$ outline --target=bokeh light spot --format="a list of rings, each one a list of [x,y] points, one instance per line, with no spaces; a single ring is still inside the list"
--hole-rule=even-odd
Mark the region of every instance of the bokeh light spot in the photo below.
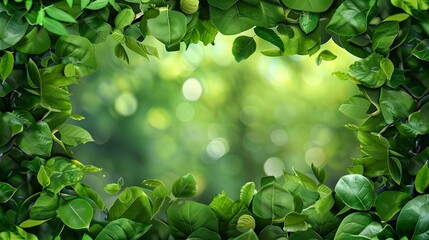
[[[305,154],[305,158],[306,162],[310,165],[312,163],[317,167],[322,167],[326,162],[326,155],[323,149],[318,147],[314,147],[309,149],[308,149]]]
[[[199,99],[201,97],[203,89],[200,83],[197,79],[193,78],[190,78],[186,80],[182,87],[182,92],[185,98],[190,101],[195,101]]]
[[[228,141],[222,138],[217,138],[211,141],[210,141],[206,148],[207,153],[211,158],[216,160],[220,158],[226,154],[229,150],[229,145]]]
[[[266,175],[270,176],[279,177],[283,174],[283,170],[285,166],[283,160],[277,157],[269,157],[265,162],[263,166],[264,171]]]
[[[132,93],[128,92],[123,92],[115,99],[114,106],[116,112],[121,115],[125,116],[129,116],[133,115],[136,111],[138,106],[138,103],[136,98]]]
[[[194,107],[190,104],[186,102],[185,103],[181,103],[176,107],[176,111],[175,111],[177,118],[181,121],[186,122],[192,120],[195,114],[195,112]]]
[[[151,108],[148,113],[148,116],[147,116],[149,124],[153,127],[159,129],[165,129],[169,127],[171,122],[171,120],[170,116],[166,110],[162,108]]]
[[[270,135],[270,138],[274,145],[279,146],[283,146],[287,144],[288,140],[288,135],[285,130],[279,128],[274,130],[273,130]]]

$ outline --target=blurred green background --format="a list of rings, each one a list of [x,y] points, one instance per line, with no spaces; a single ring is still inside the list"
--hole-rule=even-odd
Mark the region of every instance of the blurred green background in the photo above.
[[[101,190],[105,184],[117,181],[118,177],[124,177],[126,186],[139,184],[143,179],[159,178],[169,186],[180,176],[190,172],[198,179],[200,201],[209,202],[214,195],[224,190],[233,198],[237,198],[242,185],[250,180],[257,183],[261,177],[268,175],[280,176],[283,169],[290,172],[294,169],[311,174],[310,163],[325,167],[329,174],[328,184],[334,184],[339,177],[345,173],[351,156],[356,155],[358,145],[353,133],[342,126],[353,121],[337,110],[342,102],[358,91],[354,84],[336,79],[331,72],[345,70],[355,60],[341,49],[330,43],[326,47],[338,56],[337,60],[316,65],[314,56],[287,56],[272,58],[257,53],[247,60],[236,64],[231,53],[233,37],[218,36],[215,46],[191,45],[185,52],[184,45],[181,52],[167,53],[159,44],[149,39],[160,50],[160,59],[152,58],[148,60],[130,52],[130,65],[116,59],[113,50],[115,43],[111,40],[96,47],[99,67],[98,72],[82,79],[80,85],[72,89],[73,112],[86,116],[85,120],[73,123],[88,129],[96,141],[74,149],[75,157],[85,164],[92,164],[105,169],[100,174],[90,174],[86,179],[97,189]],[[263,43],[256,51],[264,49]]]

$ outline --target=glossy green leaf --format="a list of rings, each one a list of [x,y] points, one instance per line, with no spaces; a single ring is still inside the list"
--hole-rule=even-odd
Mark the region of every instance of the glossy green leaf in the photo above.
[[[175,182],[172,187],[172,194],[176,197],[193,197],[197,192],[197,184],[194,176],[193,175],[189,173],[189,174],[182,176],[177,180]]]
[[[306,231],[310,227],[307,222],[304,221],[308,218],[308,215],[301,213],[295,212],[291,212],[285,217],[284,224],[284,230],[289,232]]]
[[[138,222],[148,224],[152,217],[152,203],[151,201],[142,188],[134,186],[126,188],[120,195],[118,199],[114,203],[110,209],[108,213],[108,219],[113,220],[121,218],[126,218]]]
[[[426,188],[429,186],[429,168],[427,162],[419,169],[419,170],[417,173],[414,184],[416,190],[420,193],[424,193]]]
[[[376,26],[376,27],[373,33],[372,42],[372,47],[373,51],[382,52],[380,53],[388,52],[390,47],[399,33],[399,24],[396,22],[383,22]]]
[[[323,12],[327,10],[331,6],[334,1],[332,0],[326,0],[322,1],[316,0],[305,0],[301,1],[297,0],[282,0],[282,1],[287,7],[292,9],[297,10],[312,12]]]
[[[318,194],[319,192],[320,198],[316,201],[315,206],[315,210],[319,213],[325,213],[329,212],[334,205],[335,203],[335,201],[332,194],[332,190],[327,186],[323,184],[320,184],[317,189]]]
[[[14,56],[12,52],[6,51],[2,57],[1,56],[0,65],[0,77],[2,78],[3,82],[7,79],[12,72],[12,69],[13,71],[15,61],[14,60]]]
[[[374,53],[364,59],[357,61],[350,66],[349,71],[350,76],[352,77],[357,84],[361,84],[367,87],[372,88],[377,88],[381,86],[385,83],[387,79],[386,75],[381,68],[380,63],[382,59],[379,54]]]
[[[412,50],[412,54],[418,58],[425,61],[429,61],[429,39],[426,39],[418,43],[417,46]]]
[[[205,228],[209,230],[218,233],[218,221],[215,215],[209,207],[205,205],[198,203],[179,199],[174,202],[168,207],[167,212],[167,216],[169,220],[169,227],[172,235],[176,238],[186,238],[194,232],[201,228]]]
[[[255,27],[254,30],[255,34],[259,37],[271,43],[280,49],[281,52],[284,52],[284,44],[279,35],[273,30],[268,28],[260,27]]]
[[[109,1],[107,0],[95,0],[95,1],[91,3],[84,8],[88,9],[93,10],[98,10],[106,7]]]
[[[119,184],[115,183],[109,183],[111,184],[107,184],[103,187],[104,191],[108,193],[114,195],[112,194],[116,194],[121,190],[121,186]]]
[[[39,197],[33,205],[30,210],[30,215],[31,219],[36,220],[45,220],[55,216],[57,214],[57,210],[59,205],[59,196],[48,191],[43,191],[40,195]]]
[[[4,231],[0,232],[0,239],[9,240],[38,240],[38,237],[35,235],[27,232],[21,228],[16,226],[15,229],[17,230],[13,231]]]
[[[388,58],[383,58],[380,63],[381,68],[384,73],[386,76],[387,80],[391,80],[392,77],[395,70],[393,62]]]
[[[115,29],[122,29],[132,23],[135,17],[135,15],[132,9],[130,8],[125,8],[119,12],[116,16],[114,21],[115,25]]]
[[[52,18],[46,17],[44,17],[42,21],[42,25],[45,29],[54,34],[60,35],[61,36],[69,34],[64,25],[60,22],[59,21]]]
[[[72,185],[81,180],[83,176],[83,171],[76,166],[67,158],[58,156],[59,157],[54,157],[48,160],[45,165],[45,169],[51,171],[50,181],[50,185],[46,188],[56,194],[58,193],[66,186]]]
[[[239,36],[234,40],[232,48],[232,53],[234,56],[236,61],[239,62],[246,59],[252,55],[256,50],[256,42],[255,42],[253,37],[243,36]]]
[[[391,176],[394,181],[399,185],[400,185],[402,178],[402,165],[398,158],[392,157],[391,156],[388,160],[388,169]]]
[[[0,50],[6,49],[14,45],[20,41],[24,36],[28,27],[28,23],[22,20],[24,13],[19,11],[15,11],[11,16],[5,11],[0,11],[0,26],[2,26],[0,29]]]
[[[97,236],[94,240],[103,240],[107,239],[112,240],[120,240],[124,239],[135,240],[139,239],[143,235],[150,229],[151,225],[142,224],[125,218],[122,218],[112,221],[105,227],[103,229]]]
[[[383,229],[382,225],[378,222],[375,221],[369,213],[360,212],[356,212],[346,216],[341,223],[335,235],[335,239],[338,240],[363,239],[371,239],[377,236]]]
[[[30,228],[38,226],[50,220],[48,219],[42,220],[38,220],[28,219],[24,221],[19,224],[19,227],[24,228]]]
[[[374,187],[372,182],[365,177],[361,175],[355,174],[350,174],[352,175],[347,175],[340,178],[335,187],[335,192],[346,205],[351,208],[364,211],[369,210],[373,205],[375,198]]]
[[[246,4],[238,2],[237,4],[230,8],[226,10],[222,10],[216,7],[210,6],[210,13],[211,19],[213,23],[220,32],[225,35],[234,35],[242,32],[251,28],[253,25],[244,20],[241,16],[244,10],[246,10]]]
[[[255,193],[255,183],[253,182],[248,182],[241,188],[240,193],[240,200],[245,206],[249,206],[251,203]]]
[[[50,129],[47,123],[43,122],[39,122],[22,132],[17,139],[17,143],[20,149],[29,155],[46,157],[50,156],[53,144],[53,142]]]
[[[224,10],[226,10],[234,6],[238,0],[226,0],[222,1],[214,0],[208,0],[208,2],[211,6]]]
[[[88,228],[91,220],[93,216],[93,209],[90,203],[85,200],[81,198],[75,198],[71,200],[65,200],[65,199],[61,201],[58,210],[58,214],[63,223],[69,227],[73,229],[79,229]]]
[[[84,183],[75,183],[77,184],[73,185],[73,188],[75,191],[79,196],[88,198],[95,202],[95,203],[100,210],[102,210],[106,209],[106,205],[102,197],[88,185]]]
[[[398,14],[394,14],[389,16],[384,19],[383,20],[382,22],[394,21],[395,22],[402,22],[406,20],[410,17],[410,15],[406,13],[396,13]]]
[[[50,7],[46,7],[45,10],[46,14],[56,20],[69,23],[76,23],[76,21],[74,17],[73,17],[68,13],[54,6],[48,6]]]
[[[10,200],[13,196],[17,190],[17,189],[8,183],[6,182],[0,182],[0,203],[4,203]]]
[[[48,174],[48,171],[46,171],[44,166],[42,165],[39,170],[37,174],[37,179],[39,183],[42,187],[46,187],[50,185],[50,178],[51,174]]]
[[[165,10],[160,12],[160,14],[155,18],[149,19],[147,23],[150,33],[157,39],[168,47],[173,46],[179,43],[184,37],[186,33],[186,29],[187,23],[186,16],[180,12],[176,11]]]
[[[341,36],[356,36],[363,33],[367,31],[367,24],[369,12],[371,8],[370,4],[374,4],[376,1],[358,0],[345,0],[336,10],[334,14],[328,24],[326,28],[329,31]]]
[[[76,146],[80,144],[85,144],[85,143],[94,141],[89,132],[86,130],[78,126],[69,124],[64,124],[57,127],[57,128],[61,135],[61,141],[65,144],[72,147]]]
[[[316,64],[319,65],[323,62],[321,61],[332,61],[336,59],[337,57],[337,56],[333,54],[333,53],[328,50],[324,50],[320,52],[316,59]]]
[[[391,3],[395,6],[401,8],[406,12],[412,15],[413,15],[414,10],[425,10],[429,9],[429,2],[426,0],[391,0]]]
[[[44,85],[41,90],[42,90],[41,94],[40,105],[44,108],[54,112],[69,111],[71,110],[70,94],[68,91],[61,88],[56,87],[52,85]]]
[[[235,202],[226,195],[224,191],[220,194],[216,194],[209,206],[213,211],[216,215],[220,221],[229,222],[240,209],[240,206],[245,206],[240,203]]]
[[[401,210],[405,204],[411,200],[412,198],[410,195],[403,192],[395,191],[386,191],[378,195],[376,200],[375,202],[375,206],[376,210],[382,221],[388,221],[394,217]]]
[[[29,85],[33,87],[34,88],[40,88],[42,82],[41,77],[39,70],[37,66],[32,59],[29,59],[27,67],[27,76]]]
[[[117,58],[122,60],[128,64],[129,64],[129,58],[127,53],[125,49],[121,43],[118,43],[115,47],[114,51]]]
[[[289,213],[293,211],[295,207],[292,194],[287,191],[280,185],[276,183],[271,183],[261,188],[259,192],[255,195],[252,206],[253,212],[258,217],[262,218],[275,220],[282,219]]]
[[[404,237],[405,235],[409,239],[418,240],[422,240],[426,239],[429,234],[429,225],[427,224],[429,221],[429,195],[424,195],[416,197],[404,205],[398,217],[396,227],[397,232],[399,237]]]
[[[395,124],[400,133],[405,135],[414,137],[418,135],[424,135],[429,133],[429,103],[425,103],[421,108],[421,109],[409,115],[407,123],[399,123]]]
[[[163,182],[161,180],[155,179],[147,179],[149,180],[144,180],[141,184],[145,186],[152,187],[155,195],[156,197],[160,197],[161,198],[170,195],[170,193]]]
[[[100,17],[101,16],[95,15],[90,15],[83,17],[81,22],[79,22],[79,31],[80,35],[88,39],[92,43],[97,44],[95,43],[100,43],[105,41],[109,35],[112,29],[113,28]]]
[[[380,105],[384,119],[385,119],[386,123],[390,124],[398,120],[406,117],[413,111],[416,104],[414,100],[410,95],[403,91],[397,90],[389,90],[382,87],[380,95]]]
[[[65,36],[61,36],[57,41],[55,47],[55,51],[56,55],[60,58],[62,64],[66,64],[70,63],[74,64],[80,76],[84,76],[89,74],[95,71],[97,66],[95,56],[95,50],[93,44],[87,39],[83,37],[74,35],[69,35]]]
[[[317,27],[319,23],[320,14],[318,13],[310,12],[304,11],[306,12],[302,12],[299,19],[299,24],[302,31],[307,34],[315,30]]]

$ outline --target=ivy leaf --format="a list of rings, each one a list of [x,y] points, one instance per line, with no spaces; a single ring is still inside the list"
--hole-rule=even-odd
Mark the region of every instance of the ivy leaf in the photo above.
[[[262,27],[255,27],[254,30],[255,34],[259,37],[271,43],[280,49],[281,52],[284,52],[284,43],[274,30],[268,28]]]
[[[302,30],[307,34],[313,31],[317,28],[319,22],[320,14],[318,13],[303,11],[305,12],[302,12],[299,19],[299,23],[301,30]]]
[[[418,192],[423,194],[428,186],[429,184],[429,168],[427,162],[420,168],[420,169],[417,173],[415,180],[414,186],[417,191]]]
[[[355,174],[350,174],[352,175],[347,175],[340,178],[335,187],[335,192],[344,203],[349,207],[358,210],[365,211],[369,210],[372,206],[374,202],[375,198],[374,187],[371,181],[365,177],[361,175]]]
[[[280,185],[273,182],[262,187],[258,193],[254,197],[252,208],[255,215],[261,218],[275,220],[282,219],[289,213],[293,211],[295,207],[292,194]]]
[[[9,184],[5,182],[0,182],[0,203],[5,203],[11,199],[17,190],[16,188]]]
[[[22,134],[18,136],[17,141],[18,147],[24,152],[29,155],[46,157],[50,157],[53,144],[53,140],[52,140],[50,128],[46,122],[39,122],[34,124],[27,129],[22,132]]]
[[[13,46],[21,40],[25,34],[28,27],[28,23],[22,20],[24,13],[19,11],[15,11],[10,17],[6,11],[0,11],[0,26],[2,26],[0,29],[0,50],[3,50]]]
[[[54,6],[48,6],[50,7],[46,7],[45,10],[46,14],[56,20],[68,23],[76,23],[76,21],[74,17],[73,17],[68,13]]]
[[[413,49],[411,53],[418,58],[425,61],[429,61],[429,39],[426,39],[418,43],[417,46]]]
[[[282,0],[282,1],[287,7],[292,9],[297,10],[312,12],[325,12],[332,5],[333,1],[334,0],[327,0],[323,1],[315,0]]]
[[[426,239],[429,233],[429,225],[427,224],[429,216],[429,194],[425,194],[427,195],[418,196],[413,199],[404,205],[398,217],[396,227],[398,237],[402,237],[405,236],[411,239],[421,240]]]
[[[58,210],[58,214],[63,223],[69,227],[73,229],[79,229],[88,228],[90,224],[91,220],[93,216],[93,209],[90,203],[85,200],[81,198],[75,198],[70,200],[63,199],[60,203]]]
[[[4,83],[5,81],[13,71],[15,61],[14,60],[14,56],[12,52],[6,51],[4,55],[2,57],[0,61],[0,75]]]
[[[184,37],[186,33],[187,20],[185,15],[177,11],[165,10],[160,12],[160,14],[155,18],[149,19],[147,23],[150,33],[167,47],[173,46],[179,43]]]
[[[253,37],[243,36],[239,36],[234,40],[232,48],[232,53],[234,56],[236,61],[239,62],[246,59],[252,55],[256,50],[256,42],[255,42]]]
[[[218,221],[215,215],[208,206],[198,203],[179,199],[174,202],[168,207],[167,212],[167,216],[169,220],[169,226],[171,233],[174,237],[179,239],[186,238],[194,232],[201,228],[205,228],[209,230],[218,233]]]
[[[375,202],[375,206],[376,210],[382,221],[389,221],[397,213],[402,209],[404,205],[412,199],[410,195],[403,192],[395,191],[386,191],[379,194]]]
[[[86,130],[78,126],[69,124],[63,124],[57,127],[57,128],[61,135],[61,141],[65,144],[71,147],[74,147],[80,144],[85,144],[85,143],[94,141],[89,132]]]
[[[103,239],[118,240],[126,239],[135,240],[140,239],[140,237],[144,235],[151,227],[151,225],[142,224],[125,218],[122,218],[112,221],[105,227],[103,229],[97,236],[94,240],[105,240]]]
[[[383,229],[382,225],[374,220],[370,214],[365,212],[355,212],[345,217],[341,223],[335,235],[335,240],[347,240],[355,238],[362,239],[371,239],[376,237],[378,233],[380,233]]]
[[[193,197],[197,192],[197,184],[195,179],[193,175],[189,173],[188,175],[182,176],[173,184],[172,189],[172,194],[176,197]]]

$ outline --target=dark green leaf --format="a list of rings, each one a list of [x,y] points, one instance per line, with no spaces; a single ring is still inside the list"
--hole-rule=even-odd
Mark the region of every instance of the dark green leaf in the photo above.
[[[350,66],[349,71],[350,75],[357,84],[361,84],[367,87],[372,88],[378,88],[384,84],[387,80],[387,76],[381,68],[380,64],[382,59],[379,54],[374,53],[364,59],[357,61]]]
[[[326,0],[322,1],[318,0],[282,0],[282,1],[287,7],[292,9],[297,10],[312,12],[325,12],[331,6],[334,1],[332,0]]]
[[[222,34],[227,35],[234,35],[242,32],[251,28],[253,25],[244,20],[241,16],[245,8],[246,3],[237,2],[237,4],[230,8],[226,10],[222,10],[216,7],[210,6],[210,13],[211,19],[216,27]]]
[[[64,224],[73,229],[79,229],[88,228],[91,220],[93,216],[93,209],[90,203],[85,200],[81,198],[75,198],[71,200],[62,200],[58,209],[58,214]]]
[[[328,238],[327,236],[332,235],[337,229],[340,224],[341,220],[340,218],[328,210],[329,211],[324,211],[324,213],[319,213],[313,209],[310,209],[303,212],[309,216],[307,220],[305,221],[307,222],[311,225],[312,229],[318,233],[319,235],[325,239],[329,239]]]
[[[73,188],[75,191],[79,196],[88,198],[95,202],[97,206],[100,210],[102,210],[106,209],[106,205],[105,205],[104,201],[98,193],[92,189],[89,185],[82,183],[75,183],[77,184],[73,185]]]
[[[1,77],[3,81],[2,80],[3,84],[5,81],[9,76],[11,74],[14,67],[14,62],[15,64],[14,57],[14,56],[12,52],[6,51],[2,57],[1,56],[0,65],[0,77]]]
[[[163,43],[168,47],[174,46],[180,42],[184,37],[186,33],[186,29],[187,23],[186,16],[180,12],[176,11],[165,10],[160,12],[160,14],[155,18],[149,19],[147,23],[150,33],[157,39]]]
[[[374,187],[372,182],[365,177],[361,175],[355,174],[350,174],[352,175],[347,175],[340,178],[335,187],[335,192],[346,205],[351,208],[364,211],[369,210],[373,205],[375,198]]]
[[[121,218],[111,222],[105,227],[103,229],[97,236],[94,240],[103,240],[107,239],[112,240],[124,240],[122,239],[137,240],[143,235],[150,229],[151,225],[142,224],[125,218]]]
[[[0,50],[3,50],[13,46],[21,40],[25,34],[29,24],[25,21],[21,21],[24,15],[21,11],[15,11],[11,16],[5,11],[0,11],[0,26],[2,26],[0,29]]]
[[[252,206],[253,212],[257,217],[274,220],[282,219],[289,213],[293,211],[295,207],[292,194],[287,191],[280,185],[276,183],[271,183],[261,188],[259,192],[255,195]]]
[[[46,170],[51,172],[50,180],[50,184],[47,189],[56,194],[58,193],[66,186],[72,185],[81,180],[83,176],[83,172],[68,159],[67,158],[58,156],[59,157],[54,157],[48,160],[45,165]]]
[[[176,197],[193,197],[197,192],[197,184],[195,178],[192,174],[189,173],[189,174],[182,176],[177,180],[175,182],[172,187],[172,194]]]
[[[429,221],[429,194],[425,195],[419,196],[406,203],[399,215],[396,226],[396,229],[399,237],[405,236],[409,239],[418,240],[425,240],[429,234],[429,225],[427,224]]]
[[[293,233],[289,238],[289,240],[301,240],[305,239],[312,240],[323,240],[323,238],[316,233],[316,232],[311,229],[306,230],[308,231],[301,231]]]
[[[307,34],[315,30],[317,27],[319,23],[320,14],[318,13],[310,12],[304,11],[306,12],[302,12],[299,19],[299,23],[301,30]]]
[[[262,230],[258,235],[259,239],[270,240],[287,240],[287,233],[281,228],[277,226],[272,225],[268,225],[263,229]]]
[[[80,144],[84,144],[88,142],[94,141],[89,132],[82,128],[78,126],[69,124],[64,124],[57,127],[57,128],[61,135],[61,141],[65,144],[72,147],[76,146]]]
[[[399,123],[395,124],[401,134],[414,137],[418,135],[424,135],[429,133],[429,103],[425,103],[421,108],[420,110],[409,115],[407,123]]]
[[[256,234],[253,230],[250,230],[233,239],[234,240],[257,240],[259,239]]]
[[[118,43],[115,47],[114,51],[117,58],[118,58],[122,60],[128,64],[129,64],[129,58],[127,53],[125,49],[122,45],[121,43]]]
[[[411,196],[403,192],[395,191],[386,191],[379,194],[375,202],[375,206],[376,210],[382,221],[388,221],[398,213],[408,201],[409,201],[413,198]]]
[[[79,31],[80,35],[86,38],[95,44],[97,43],[104,42],[109,35],[112,29],[113,28],[100,17],[97,15],[89,15],[82,18],[82,21],[79,22]]]
[[[238,0],[225,0],[221,1],[215,0],[208,0],[208,2],[211,6],[224,10],[226,10],[232,7],[236,2],[237,4]]]
[[[30,215],[31,219],[38,220],[43,220],[48,219],[56,215],[59,204],[59,196],[48,191],[43,191],[40,195],[39,197],[33,205],[30,210]]]
[[[53,144],[53,142],[50,129],[47,123],[43,122],[39,122],[22,132],[17,139],[17,143],[20,149],[29,155],[46,157],[50,156]]]
[[[0,182],[0,203],[4,203],[8,201],[12,198],[15,193],[17,189],[9,184],[5,182]]]
[[[50,6],[45,8],[45,12],[51,17],[59,21],[70,23],[75,23],[76,21],[74,17],[73,17],[68,13],[54,6]]]
[[[236,61],[239,62],[246,59],[252,55],[255,52],[256,48],[256,43],[253,38],[254,37],[243,36],[239,36],[234,40],[232,48],[232,53],[234,56]]]
[[[383,22],[383,23],[378,24],[373,33],[372,42],[372,47],[373,51],[379,51],[382,53],[388,52],[390,47],[393,43],[396,37],[399,33],[399,24],[396,22]]]
[[[199,203],[187,201],[180,199],[174,202],[168,207],[167,212],[167,216],[169,220],[169,225],[171,233],[175,238],[186,238],[194,232],[201,228],[205,228],[209,230],[218,233],[218,221],[215,215],[208,206]]]
[[[429,61],[429,39],[426,39],[422,41],[412,50],[412,54],[418,58],[425,61]]]
[[[335,235],[335,239],[338,240],[363,239],[372,239],[376,237],[378,233],[380,233],[383,229],[382,225],[378,222],[375,221],[369,213],[359,212],[355,212],[345,217],[341,223]]]
[[[41,54],[45,52],[49,49],[51,45],[51,41],[47,32],[46,29],[39,27],[36,26],[18,42],[15,46],[16,49],[21,52],[31,54]]]
[[[386,123],[390,124],[400,119],[407,117],[413,110],[416,104],[416,103],[412,97],[404,91],[398,90],[389,90],[382,87],[380,95],[380,105],[384,119],[385,119]]]
[[[201,227],[203,228],[200,228],[188,236],[187,240],[221,240],[221,238],[218,233],[215,232],[207,229],[208,228]]]
[[[424,193],[429,184],[429,168],[427,162],[420,168],[420,169],[417,173],[414,185],[415,185],[415,189],[420,193]]]
[[[29,59],[29,61],[27,67],[27,72],[28,82],[31,87],[35,88],[39,88],[41,85],[42,79],[41,81],[41,76],[39,70],[37,66],[32,59]]]

